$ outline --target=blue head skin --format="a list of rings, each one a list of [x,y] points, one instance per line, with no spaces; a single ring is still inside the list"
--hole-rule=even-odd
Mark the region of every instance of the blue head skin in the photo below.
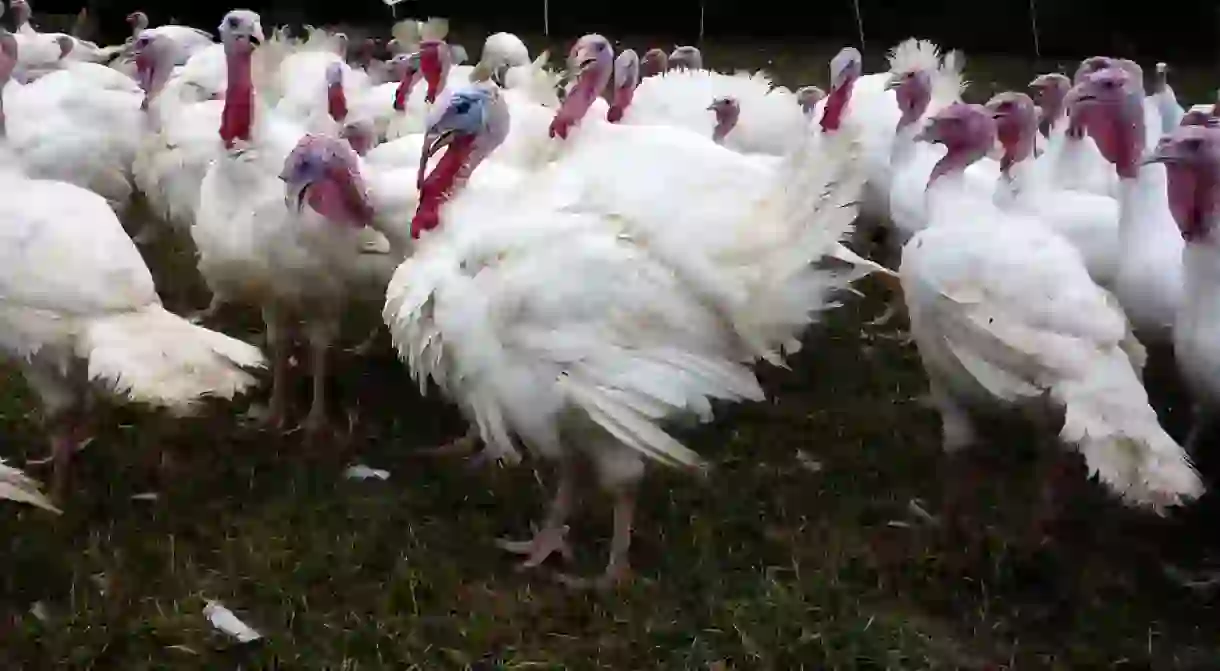
[[[451,197],[453,193],[487,155],[503,141],[509,130],[508,112],[497,86],[489,83],[472,85],[455,92],[446,99],[439,100],[431,115],[421,157],[417,182],[420,192],[419,205],[413,223],[413,234],[436,227],[439,223],[439,207]],[[448,148],[431,173],[427,173],[428,161],[442,148]]]
[[[465,144],[470,144],[469,150],[474,151],[477,139],[488,130],[493,105],[498,102],[498,95],[494,89],[484,86],[472,86],[457,91],[434,106],[430,114],[422,153],[417,185],[422,186],[429,159],[444,147],[457,148],[466,152]]]

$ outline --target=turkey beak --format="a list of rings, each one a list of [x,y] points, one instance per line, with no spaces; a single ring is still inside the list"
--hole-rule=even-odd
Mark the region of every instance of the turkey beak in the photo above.
[[[287,168],[280,174],[280,179],[285,182],[285,207],[291,212],[299,215],[303,209],[311,181],[301,176],[299,171],[292,168]]]
[[[936,127],[934,123],[929,123],[922,128],[918,134],[914,137],[914,141],[919,142],[927,142],[931,143],[936,141]]]
[[[572,62],[575,66],[575,72],[577,76],[583,75],[597,60],[596,56],[590,52],[589,47],[582,47],[574,53],[572,58]]]
[[[1158,143],[1155,149],[1144,157],[1141,162],[1141,165],[1149,165],[1158,163],[1167,164],[1171,163],[1178,159],[1177,143],[1167,139]]]
[[[442,148],[449,145],[456,136],[456,132],[452,130],[447,130],[438,132],[431,129],[425,136],[424,143],[424,150],[421,155],[417,179],[417,188],[421,188],[425,178],[428,164],[431,158]]]
[[[307,195],[309,184],[308,182],[300,182],[286,181],[285,206],[291,212],[298,215],[303,211],[305,199]]]
[[[898,89],[901,84],[902,78],[898,76],[891,75],[884,86],[884,90],[889,91]]]
[[[261,25],[255,25],[252,31],[251,30],[250,40],[255,47],[260,46],[265,40],[264,34]]]

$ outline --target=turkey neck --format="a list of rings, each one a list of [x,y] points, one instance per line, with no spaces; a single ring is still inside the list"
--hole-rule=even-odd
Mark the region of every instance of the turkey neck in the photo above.
[[[240,42],[225,43],[228,82],[225,96],[220,134],[227,148],[232,148],[237,140],[250,142],[254,96],[254,91],[251,73],[251,61],[252,53],[251,44]]]

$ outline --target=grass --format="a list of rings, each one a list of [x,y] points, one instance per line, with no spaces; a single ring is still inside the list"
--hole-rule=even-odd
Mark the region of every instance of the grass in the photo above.
[[[711,669],[1206,669],[1220,657],[1220,625],[1211,596],[1167,579],[1165,565],[1205,569],[1218,543],[1206,519],[1211,503],[1162,521],[1124,510],[1085,483],[1069,503],[1054,545],[1037,548],[1021,542],[1035,489],[1028,432],[1004,429],[977,456],[989,484],[971,507],[967,531],[951,532],[925,520],[916,509],[940,510],[945,480],[935,415],[916,400],[927,390],[913,351],[865,323],[881,312],[876,301],[850,298],[791,361],[791,370],[764,370],[769,402],[724,409],[716,423],[682,435],[717,466],[706,482],[659,470],[646,479],[633,559],[638,579],[616,595],[570,594],[541,573],[521,574],[489,541],[498,534],[525,535],[547,499],[531,468],[468,471],[451,463],[412,457],[413,450],[453,437],[464,428],[444,402],[420,398],[388,349],[364,358],[339,355],[335,395],[356,420],[351,449],[360,461],[392,471],[389,482],[350,482],[339,476],[345,457],[307,452],[293,435],[283,438],[239,427],[234,407],[177,423],[122,407],[104,411],[94,444],[79,456],[76,495],[61,518],[9,505],[0,513],[0,666],[11,669]],[[6,457],[40,455],[45,449],[34,405],[18,376],[8,373],[0,410]],[[168,306],[182,312],[205,304],[186,251],[163,242],[145,251]],[[589,573],[601,567],[610,523],[603,505],[576,520],[578,566]],[[214,632],[200,613],[207,599],[221,600],[267,637],[242,646]],[[786,84],[824,81],[826,49],[804,58],[780,52],[773,66]],[[969,72],[1019,86],[1033,76],[1033,67],[978,60]],[[712,62],[762,66],[767,47],[708,49]],[[252,318],[224,323],[230,333],[243,333]],[[173,459],[167,470],[152,468],[162,450]],[[131,499],[150,488],[160,493],[156,501]],[[46,610],[46,622],[30,613],[35,602]]]

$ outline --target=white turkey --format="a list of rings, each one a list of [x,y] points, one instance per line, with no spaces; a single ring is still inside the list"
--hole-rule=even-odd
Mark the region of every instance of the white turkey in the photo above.
[[[42,403],[50,434],[54,468],[53,494],[60,499],[65,492],[70,458],[84,437],[86,399],[92,385],[119,398],[188,412],[203,395],[230,398],[255,384],[245,369],[261,367],[264,359],[257,348],[185,321],[163,308],[146,265],[103,197],[65,182],[27,178],[4,143],[0,145],[0,212],[0,352],[19,366]],[[8,77],[16,63],[7,50],[0,50],[0,77]]]
[[[994,146],[996,130],[991,114],[980,106],[955,103],[934,117],[918,138],[948,148],[931,173],[927,187],[929,222],[905,245],[899,271],[911,321],[911,330],[929,379],[932,398],[942,417],[944,450],[952,453],[977,442],[974,418],[978,411],[1004,407],[1031,410],[1035,417],[1063,417],[1058,439],[1080,453],[1089,472],[1127,503],[1161,512],[1199,497],[1204,487],[1183,449],[1161,428],[1139,378],[1145,356],[1115,299],[1092,281],[1076,248],[1034,218],[999,212],[987,194],[980,194],[963,180],[962,169],[985,155]]]
[[[615,522],[609,562],[597,585],[613,584],[626,577],[637,485],[647,460],[698,468],[702,460],[663,431],[660,422],[685,415],[709,420],[712,399],[761,399],[762,392],[746,364],[759,356],[778,361],[846,277],[809,264],[830,253],[850,229],[862,180],[858,144],[850,133],[832,133],[800,142],[781,179],[756,184],[747,178],[733,201],[730,187],[716,205],[682,207],[647,196],[684,183],[712,185],[710,172],[722,175],[726,188],[751,170],[749,160],[699,137],[697,145],[667,144],[668,129],[616,126],[591,118],[589,127],[571,128],[588,109],[597,83],[609,79],[614,54],[605,38],[586,35],[573,50],[578,78],[556,121],[571,145],[559,160],[512,191],[462,189],[463,183],[503,141],[509,130],[509,108],[497,87],[484,82],[453,94],[431,124],[427,155],[448,148],[422,183],[414,227],[421,237],[411,258],[398,268],[388,290],[384,316],[400,354],[422,386],[430,378],[457,402],[495,456],[516,457],[518,439],[534,454],[559,460],[560,482],[546,522],[530,542],[501,542],[505,549],[528,556],[524,566],[537,566],[556,551],[566,555],[566,520],[576,494],[578,460],[592,460],[602,486],[615,496]],[[702,152],[693,164],[661,159],[665,152]],[[652,133],[652,144],[632,148],[633,134]],[[639,202],[612,201],[634,192]]]

